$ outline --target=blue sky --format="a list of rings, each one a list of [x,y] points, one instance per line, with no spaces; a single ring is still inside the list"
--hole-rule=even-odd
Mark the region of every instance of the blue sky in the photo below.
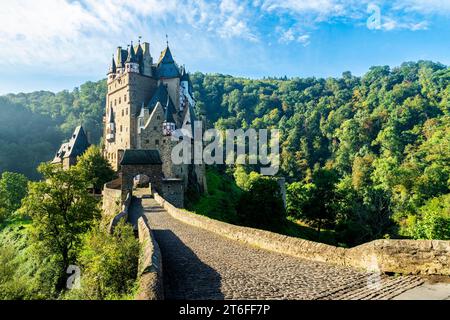
[[[2,3],[0,13],[0,93],[72,89],[88,80],[104,79],[113,52],[120,45],[124,47],[139,36],[150,42],[152,54],[156,60],[165,45],[165,35],[168,34],[170,47],[177,62],[185,65],[189,71],[215,72],[254,78],[266,76],[314,76],[319,77],[340,76],[344,70],[362,76],[372,64],[396,66],[405,61],[427,59],[450,65],[450,0],[380,0],[376,1],[356,0],[248,0],[187,1],[175,0],[16,0]]]

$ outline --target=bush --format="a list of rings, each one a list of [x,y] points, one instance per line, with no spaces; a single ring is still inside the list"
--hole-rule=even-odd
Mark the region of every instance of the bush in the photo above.
[[[410,232],[412,237],[416,239],[431,239],[450,240],[450,194],[448,194],[443,196],[431,199],[432,200],[427,201],[425,205],[419,208],[419,215],[410,219]]]
[[[71,290],[65,294],[64,299],[83,299],[87,300],[122,299],[133,298],[138,270],[138,262],[140,250],[139,241],[135,238],[132,226],[121,221],[115,228],[112,235],[105,228],[100,226],[96,227],[86,234],[83,248],[80,253],[79,262],[82,271],[81,276],[81,288]]]

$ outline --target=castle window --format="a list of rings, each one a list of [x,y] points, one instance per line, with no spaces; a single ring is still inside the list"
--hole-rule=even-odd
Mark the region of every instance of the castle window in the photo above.
[[[124,115],[124,110],[122,110],[122,118]]]
[[[117,104],[117,100],[115,98],[114,103],[115,107]]]
[[[158,114],[157,119],[158,120],[160,120],[160,116]]]
[[[157,130],[157,126],[155,126],[152,128],[156,131]]]
[[[148,144],[149,142],[148,138],[147,140],[146,138],[145,143]]]
[[[155,140],[155,145],[158,146],[159,146],[159,140]]]
[[[120,132],[122,132],[122,125],[120,125]]]
[[[128,115],[128,108],[126,108],[126,115]]]
[[[121,97],[119,97],[119,104],[121,104]]]
[[[124,96],[124,102],[128,101],[127,100],[127,98],[125,94]]]

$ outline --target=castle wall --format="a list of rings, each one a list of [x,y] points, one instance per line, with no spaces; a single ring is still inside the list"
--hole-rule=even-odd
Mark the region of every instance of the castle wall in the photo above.
[[[111,107],[114,113],[115,129],[115,139],[111,142],[105,141],[105,156],[109,161],[115,170],[119,170],[119,164],[121,159],[117,152],[120,150],[132,149],[137,147],[137,125],[135,115],[140,109],[143,103],[147,102],[151,97],[156,87],[156,80],[151,78],[134,73],[125,73],[108,84],[108,92],[106,102],[106,115]],[[107,136],[105,131],[104,136]]]
[[[118,188],[114,188],[107,183],[104,187],[102,194],[102,212],[105,219],[109,221],[116,215],[120,213],[122,209],[122,191]]]
[[[183,181],[176,179],[171,179],[167,180],[164,180],[162,184],[162,189],[161,191],[163,198],[174,206],[179,208],[183,208],[184,206],[184,194]]]
[[[141,174],[148,176],[150,180],[152,190],[160,191],[162,190],[161,186],[162,176],[161,165],[121,165],[122,177],[122,190],[124,191],[128,190],[132,190],[133,186],[133,178],[138,175]]]

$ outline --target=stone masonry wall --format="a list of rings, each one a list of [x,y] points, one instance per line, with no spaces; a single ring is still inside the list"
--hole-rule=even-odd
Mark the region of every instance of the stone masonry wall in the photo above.
[[[102,193],[103,197],[102,202],[102,211],[105,218],[109,220],[111,219],[116,215],[121,212],[122,206],[122,192],[120,189],[116,189],[108,188],[106,184]]]
[[[136,300],[159,300],[164,298],[163,289],[162,259],[159,247],[152,234],[145,217],[145,216],[138,218],[138,228],[139,240],[142,246],[142,251],[139,261],[139,288],[136,296]]]
[[[342,248],[274,233],[267,231],[233,225],[202,216],[177,208],[157,194],[154,194],[155,200],[166,209],[171,216],[185,223],[208,230],[234,240],[239,241],[265,249],[294,256],[300,258],[330,263],[335,265],[348,266],[385,273],[389,272],[407,274],[450,275],[450,241],[408,240],[376,240],[350,249]]]

